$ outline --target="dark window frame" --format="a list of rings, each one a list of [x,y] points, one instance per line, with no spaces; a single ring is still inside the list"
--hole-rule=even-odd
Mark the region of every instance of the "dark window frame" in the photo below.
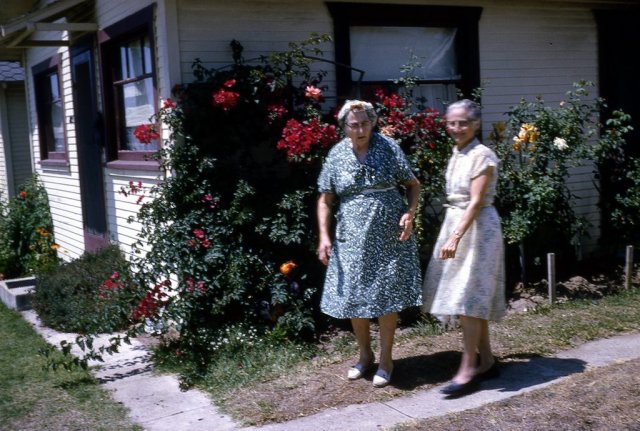
[[[69,166],[68,157],[68,148],[66,118],[64,114],[65,106],[65,97],[63,89],[62,74],[62,54],[57,54],[44,61],[33,66],[32,70],[38,129],[40,157],[40,165],[44,167],[48,166],[53,167]],[[49,96],[52,88],[47,84],[42,81],[49,81],[49,77],[52,73],[56,73],[57,77],[60,101],[62,108],[62,119],[64,151],[50,151],[52,135],[47,132],[51,127],[51,111],[44,112],[45,108],[49,107],[51,103]],[[45,96],[44,91],[50,93]]]
[[[156,112],[159,98],[158,94],[155,40],[153,24],[155,5],[151,5],[106,28],[98,33],[99,52],[102,68],[102,85],[104,112],[107,167],[126,169],[155,170],[159,168],[159,161],[150,159],[152,155],[156,153],[156,149],[148,151],[134,151],[122,149],[122,138],[120,134],[123,114],[120,110],[115,89],[117,85],[122,85],[125,81],[117,79],[120,66],[119,46],[126,42],[147,37],[151,51],[151,74],[136,77],[137,80],[152,78],[153,92],[153,105]]]
[[[334,28],[335,60],[337,64],[351,65],[350,27],[355,26],[437,27],[457,28],[457,34],[455,47],[459,70],[462,77],[457,83],[458,89],[467,96],[471,96],[472,92],[480,86],[480,69],[478,24],[482,11],[480,7],[413,5],[400,5],[359,3],[325,2],[333,20]],[[353,93],[351,74],[351,70],[347,67],[336,66],[336,89],[338,101],[342,101]],[[438,81],[424,81],[432,84]]]

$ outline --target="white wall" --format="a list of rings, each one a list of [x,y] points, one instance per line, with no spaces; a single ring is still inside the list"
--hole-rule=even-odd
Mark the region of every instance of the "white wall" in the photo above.
[[[0,201],[4,201],[6,202],[9,197],[9,185],[8,180],[9,178],[7,170],[7,161],[9,157],[10,148],[8,147],[9,142],[5,137],[8,133],[7,103],[4,89],[1,82],[0,85]]]
[[[483,89],[483,108],[484,130],[490,132],[492,123],[506,120],[504,113],[510,106],[518,104],[522,97],[533,102],[536,96],[541,96],[547,106],[556,108],[576,81],[584,80],[598,82],[597,32],[596,23],[590,10],[577,4],[573,6],[527,6],[527,2],[515,2],[507,8],[501,3],[484,7],[480,22],[480,44],[481,78]],[[576,212],[586,217],[594,226],[590,229],[591,238],[582,238],[583,251],[587,253],[595,247],[599,229],[600,214],[597,207],[598,197],[593,181],[593,166],[574,170],[574,175],[569,180],[570,188],[581,198],[576,201]],[[590,97],[598,97],[596,85]]]

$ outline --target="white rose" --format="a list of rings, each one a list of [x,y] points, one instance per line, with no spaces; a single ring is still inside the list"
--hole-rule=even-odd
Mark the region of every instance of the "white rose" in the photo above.
[[[553,143],[556,148],[562,151],[568,148],[568,145],[565,139],[557,137],[556,136]]]

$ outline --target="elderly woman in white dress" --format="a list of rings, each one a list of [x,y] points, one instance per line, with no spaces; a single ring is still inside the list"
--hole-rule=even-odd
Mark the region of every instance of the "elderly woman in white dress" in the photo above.
[[[490,345],[488,321],[501,319],[505,312],[504,273],[504,249],[500,218],[493,204],[498,174],[498,160],[494,152],[483,144],[475,137],[480,127],[481,115],[480,108],[472,101],[465,99],[448,105],[446,114],[447,130],[455,143],[446,173],[447,211],[425,277],[423,290],[424,310],[443,320],[457,316],[462,327],[463,337],[463,354],[457,373],[440,392],[450,396],[458,396],[470,392],[482,379],[496,377],[499,372]]]

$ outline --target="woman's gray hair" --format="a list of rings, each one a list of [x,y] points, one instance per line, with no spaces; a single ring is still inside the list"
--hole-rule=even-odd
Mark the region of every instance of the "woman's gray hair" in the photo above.
[[[462,108],[467,112],[467,119],[471,121],[477,121],[481,120],[481,109],[478,104],[468,99],[463,99],[452,103],[447,106],[446,113],[449,114],[452,110]]]
[[[341,128],[344,128],[347,116],[350,112],[355,111],[365,111],[370,121],[375,124],[375,122],[377,119],[377,115],[374,108],[372,104],[368,102],[357,100],[347,100],[338,113],[337,118],[338,123]]]

